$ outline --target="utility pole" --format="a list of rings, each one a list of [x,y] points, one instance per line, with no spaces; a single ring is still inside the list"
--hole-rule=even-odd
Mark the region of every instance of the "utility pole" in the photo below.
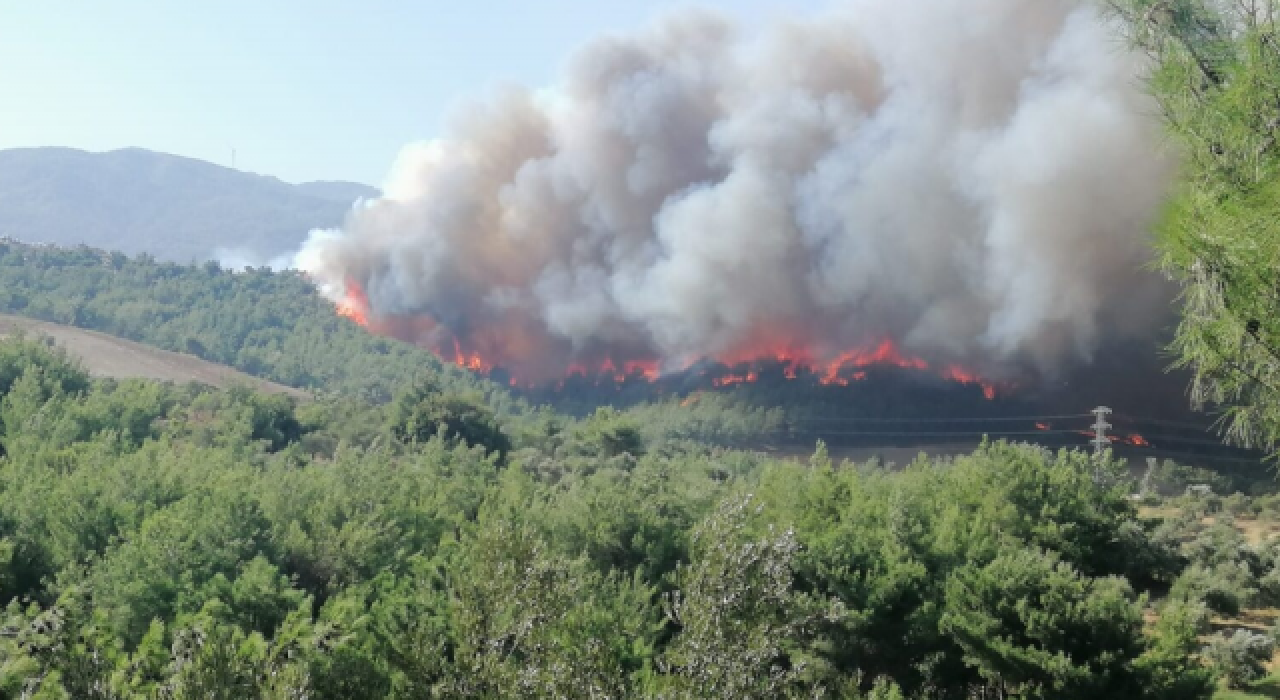
[[[1110,446],[1111,442],[1106,433],[1107,429],[1113,426],[1105,418],[1112,413],[1112,409],[1104,406],[1100,406],[1091,411],[1095,416],[1095,421],[1093,425],[1094,435],[1092,442],[1095,452],[1095,457],[1101,458],[1104,449]]]

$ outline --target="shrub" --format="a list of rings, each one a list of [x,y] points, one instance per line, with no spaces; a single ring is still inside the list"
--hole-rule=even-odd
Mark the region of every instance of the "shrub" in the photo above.
[[[1231,635],[1214,636],[1204,648],[1203,655],[1209,665],[1223,677],[1230,688],[1240,688],[1266,674],[1265,662],[1269,661],[1274,651],[1274,642],[1267,636],[1239,628]]]

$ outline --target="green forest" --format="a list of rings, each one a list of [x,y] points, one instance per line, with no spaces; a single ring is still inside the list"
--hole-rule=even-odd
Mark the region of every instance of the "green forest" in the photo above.
[[[1260,549],[1252,577],[1225,591],[1203,562],[1178,539],[1193,533],[1140,519],[1126,470],[1080,453],[994,443],[956,461],[923,459],[896,473],[871,465],[833,464],[821,448],[806,464],[647,436],[633,416],[603,410],[580,422],[534,412],[512,421],[500,418],[477,398],[421,378],[384,406],[345,410],[343,401],[295,403],[283,397],[136,381],[95,380],[40,340],[18,338],[0,344],[0,409],[5,457],[0,463],[0,589],[8,603],[0,636],[0,692],[14,698],[859,697],[1205,697],[1214,673],[1192,657],[1212,604],[1240,606],[1242,597],[1280,595],[1278,555]],[[1143,624],[1153,593],[1162,597],[1159,625]]]
[[[444,368],[429,351],[370,335],[352,323],[334,315],[332,304],[323,299],[300,273],[265,269],[225,270],[215,263],[195,267],[159,262],[145,254],[135,258],[85,247],[70,249],[0,242],[0,311],[96,330],[220,363],[290,386],[381,401],[389,401],[394,389],[425,370],[448,376],[445,381],[481,387],[467,372]]]
[[[820,441],[806,459],[784,458],[745,448],[753,437],[787,429],[789,410],[732,392],[614,407],[584,401],[553,409],[444,363],[426,350],[372,335],[341,317],[301,273],[164,263],[143,256],[0,241],[0,311],[86,328],[193,355],[308,392],[305,399],[250,390],[95,377],[47,338],[17,335],[0,341],[0,699],[273,700],[468,698],[728,698],[1005,699],[1277,697],[1272,664],[1280,634],[1280,491],[1271,472],[1225,474],[1167,460],[1136,473],[1113,456],[990,439],[969,456],[920,458],[903,467],[836,460]],[[1192,400],[1226,408],[1231,442],[1274,454],[1280,437],[1280,297],[1276,295],[1280,38],[1272,3],[1219,3],[1202,0],[1114,0],[1112,8],[1152,63],[1151,88],[1187,164],[1157,234],[1158,264],[1183,286],[1183,316],[1170,351],[1193,376]],[[860,411],[892,416],[893,405],[868,403]]]

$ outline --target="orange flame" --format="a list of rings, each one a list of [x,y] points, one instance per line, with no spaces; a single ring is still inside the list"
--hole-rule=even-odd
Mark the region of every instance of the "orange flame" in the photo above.
[[[758,374],[752,370],[743,375],[732,374],[712,379],[712,383],[714,387],[722,387],[745,383],[755,383],[758,379]]]
[[[833,385],[848,386],[849,380],[840,374],[847,368],[861,368],[875,366],[894,366],[905,369],[926,370],[930,367],[923,359],[904,356],[890,339],[884,339],[872,350],[862,349],[847,351],[828,363],[819,381],[825,385]],[[856,372],[853,377],[854,381],[865,378],[865,372]]]
[[[1119,443],[1139,447],[1149,448],[1153,445],[1142,436],[1137,434],[1132,434],[1127,436],[1120,435],[1112,436],[1111,441]]]
[[[492,365],[484,360],[479,354],[474,352],[468,353],[464,352],[456,338],[453,340],[454,352],[453,364],[477,372],[487,373],[494,369]]]
[[[633,361],[625,364],[625,371],[627,376],[637,376],[647,381],[652,382],[656,380],[660,377],[661,373],[658,363],[652,362]]]
[[[945,379],[967,385],[977,385],[981,387],[985,398],[988,400],[994,400],[996,393],[996,386],[992,383],[984,380],[970,372],[952,364],[941,374]]]
[[[621,368],[609,357],[597,364],[592,365],[581,362],[571,363],[565,371],[565,377],[576,377],[584,379],[595,379],[595,384],[599,385],[602,380],[618,384],[624,383],[630,380],[636,380],[651,383],[659,379],[662,373],[657,362],[645,361],[632,361],[621,364]]]
[[[369,301],[361,286],[353,280],[347,280],[345,287],[345,297],[336,304],[336,312],[338,316],[348,319],[363,327],[368,327]]]
[[[930,367],[926,361],[920,358],[903,355],[891,340],[885,339],[872,350],[857,350],[845,352],[827,365],[819,381],[822,385],[848,386],[851,381],[859,381],[865,379],[867,375],[866,371],[846,372],[850,368],[863,368],[875,366],[889,366],[926,372]],[[994,400],[997,393],[997,386],[993,383],[982,379],[975,374],[956,365],[951,365],[939,373],[944,379],[963,384],[981,386],[985,399]]]
[[[1151,443],[1141,435],[1134,434],[1128,435],[1111,435],[1107,436],[1108,441],[1113,444],[1119,444],[1137,447],[1149,448],[1153,447]],[[1093,439],[1095,435],[1092,431],[1082,430],[1074,431],[1083,436]]]
[[[894,367],[917,371],[931,371],[930,365],[924,359],[903,354],[892,340],[885,339],[873,346],[846,351],[829,361],[817,363],[810,349],[803,344],[749,344],[715,359],[722,365],[736,368],[729,373],[711,377],[713,387],[725,387],[758,382],[763,369],[779,368],[784,381],[797,381],[801,376],[814,377],[820,385],[847,387],[868,377],[867,369],[874,367]],[[346,280],[344,298],[335,304],[336,313],[376,333],[408,338],[435,339],[420,341],[444,359],[471,371],[488,374],[513,357],[519,358],[532,347],[517,329],[509,333],[497,328],[485,328],[467,338],[460,338],[427,317],[373,317],[365,290],[354,280]],[[661,364],[652,360],[631,360],[620,363],[609,357],[592,363],[573,362],[563,375],[618,385],[631,381],[654,382],[662,377]],[[997,394],[997,385],[981,378],[971,371],[952,365],[937,373],[944,379],[962,384],[980,386],[986,399],[993,400]],[[508,382],[511,387],[534,386],[526,378],[510,376]],[[784,328],[779,337],[789,337]],[[563,388],[563,380],[556,385]]]

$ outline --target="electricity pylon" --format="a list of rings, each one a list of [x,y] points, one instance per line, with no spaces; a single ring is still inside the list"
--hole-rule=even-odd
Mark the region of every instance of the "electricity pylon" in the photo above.
[[[1101,458],[1104,449],[1111,445],[1110,439],[1106,433],[1107,429],[1113,426],[1105,418],[1112,413],[1112,409],[1104,406],[1100,406],[1091,411],[1095,416],[1095,421],[1093,425],[1094,435],[1092,442],[1095,452],[1095,457]]]

